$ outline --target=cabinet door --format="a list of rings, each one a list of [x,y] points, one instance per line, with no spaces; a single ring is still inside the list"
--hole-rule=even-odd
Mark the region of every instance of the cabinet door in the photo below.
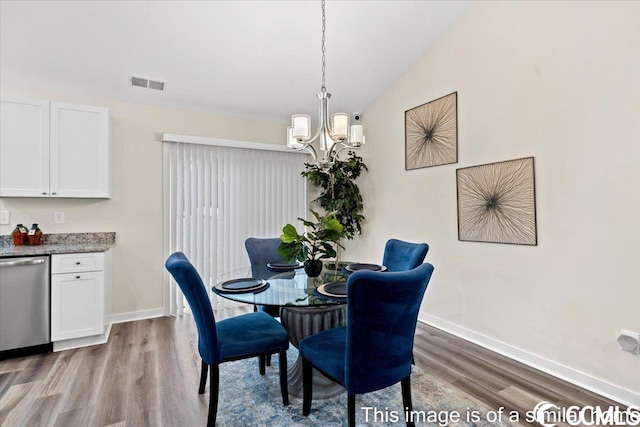
[[[110,198],[109,123],[109,116],[108,109],[104,108],[55,102],[51,102],[51,174],[51,197],[60,197]]]
[[[56,341],[102,334],[104,329],[104,272],[84,272],[82,273],[58,274],[52,275],[51,292],[51,341]]]
[[[49,101],[17,97],[3,97],[0,101],[0,197],[40,197],[49,196]]]

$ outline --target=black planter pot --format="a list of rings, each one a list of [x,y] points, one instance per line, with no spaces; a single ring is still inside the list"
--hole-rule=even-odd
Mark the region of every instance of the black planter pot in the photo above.
[[[321,260],[307,260],[305,261],[304,262],[304,269],[308,277],[315,277],[319,276],[322,270],[323,264]]]

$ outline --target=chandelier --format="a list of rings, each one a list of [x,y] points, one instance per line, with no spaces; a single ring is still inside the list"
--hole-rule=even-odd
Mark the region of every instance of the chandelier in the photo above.
[[[297,151],[307,150],[312,155],[314,160],[320,168],[327,169],[332,165],[342,150],[347,149],[359,149],[365,142],[363,125],[355,124],[350,126],[350,116],[345,113],[340,113],[329,115],[328,102],[331,94],[326,91],[325,82],[325,32],[326,28],[325,7],[325,0],[322,0],[322,82],[321,89],[317,96],[320,101],[318,129],[311,136],[311,116],[304,114],[294,114],[291,119],[291,125],[287,129],[287,146]],[[322,153],[320,159],[312,143],[319,139],[319,146]]]

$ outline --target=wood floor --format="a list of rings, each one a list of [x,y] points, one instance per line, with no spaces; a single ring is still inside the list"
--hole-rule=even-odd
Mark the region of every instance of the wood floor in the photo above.
[[[511,359],[425,324],[419,323],[414,344],[414,356],[416,364],[431,374],[445,381],[452,386],[467,393],[471,398],[496,411],[501,407],[505,407],[505,414],[514,410],[519,412],[520,425],[535,426],[540,424],[526,422],[526,413],[532,410],[538,402],[545,401],[564,407],[575,405],[582,407],[587,405],[600,406],[604,408],[617,405],[622,407],[623,405],[547,374]],[[566,424],[558,423],[560,427]]]
[[[197,335],[193,321],[188,315],[172,318],[160,318],[113,325],[108,344],[10,360],[0,362],[0,426],[196,426],[206,424],[208,393],[197,395],[200,361],[197,355]],[[562,404],[610,406],[615,403],[429,326],[420,324],[416,336],[414,353],[417,365],[454,387],[465,392],[473,399],[495,410],[503,405],[507,410],[530,411],[541,400]]]

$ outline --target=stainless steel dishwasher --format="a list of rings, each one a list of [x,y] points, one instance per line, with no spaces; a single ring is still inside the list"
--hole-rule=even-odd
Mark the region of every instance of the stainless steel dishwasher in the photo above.
[[[49,256],[32,256],[34,257],[0,258],[0,358],[4,358],[27,354],[50,351],[52,346],[50,340],[50,265]]]

